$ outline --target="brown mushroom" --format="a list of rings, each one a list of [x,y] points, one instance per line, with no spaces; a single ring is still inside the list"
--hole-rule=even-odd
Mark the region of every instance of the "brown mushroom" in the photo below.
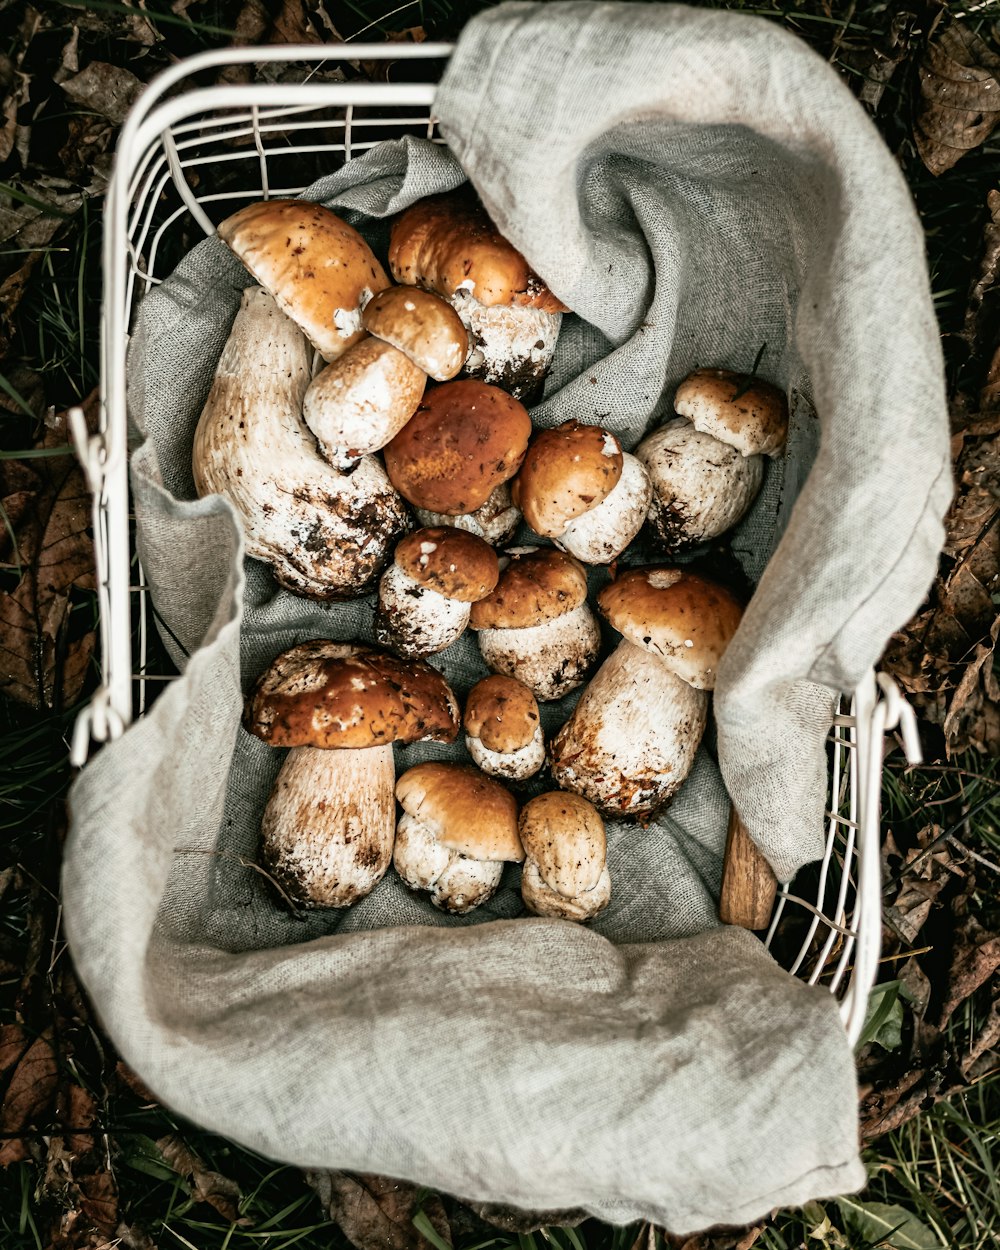
[[[474,761],[482,771],[494,776],[523,781],[535,774],[543,765],[545,758],[545,745],[537,701],[529,688],[514,678],[496,674],[479,681],[469,692],[464,713],[465,743]]]
[[[449,381],[460,372],[468,352],[468,334],[461,320],[451,306],[431,292],[411,287],[390,287],[373,297],[362,312],[362,323],[367,332],[390,344],[403,353],[426,374],[440,382]]]
[[[606,835],[603,821],[591,803],[576,794],[554,791],[535,797],[524,806],[519,817],[519,831],[525,855],[522,877],[522,897],[527,908],[537,915],[579,921],[592,919],[609,904],[611,893],[611,882],[606,863]]]

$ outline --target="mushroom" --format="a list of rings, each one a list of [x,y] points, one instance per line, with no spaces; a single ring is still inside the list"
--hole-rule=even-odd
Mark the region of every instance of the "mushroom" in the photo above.
[[[499,388],[471,379],[444,383],[427,392],[413,417],[384,449],[386,468],[393,485],[412,505],[448,516],[470,513],[484,505],[496,487],[514,476],[523,459],[531,432],[530,418],[522,404]]]
[[[336,472],[318,455],[313,437],[301,419],[302,399],[310,380],[310,351],[302,334],[263,287],[246,289],[194,435],[192,469],[197,495],[222,494],[234,505],[243,525],[247,554],[270,565],[278,582],[292,592],[316,599],[335,599],[362,595],[373,585],[396,540],[409,526],[406,509],[377,460],[365,456],[351,477]]]
[[[730,592],[696,574],[671,568],[629,569],[598,594],[598,607],[624,638],[614,653],[605,661],[583,693],[573,713],[552,742],[550,754],[553,775],[561,787],[584,796],[606,813],[650,813],[674,795],[690,771],[707,720],[708,692],[715,687],[717,665],[740,620],[742,609]]]
[[[392,854],[395,820],[393,742],[454,741],[458,731],[458,708],[454,695],[440,674],[421,661],[405,661],[370,648],[321,640],[303,643],[279,655],[258,681],[245,709],[244,728],[274,747],[292,747],[276,779],[262,819],[261,856],[263,864],[290,899],[308,908],[349,906],[371,891],[387,870]]]
[[[468,353],[468,334],[460,318],[451,306],[431,292],[410,287],[390,287],[370,299],[362,313],[362,324],[369,333],[390,344],[404,354],[429,376],[440,382],[451,380],[460,372]]]
[[[513,548],[494,592],[472,606],[469,627],[477,631],[481,654],[489,669],[523,682],[540,702],[558,699],[581,684],[600,653],[600,626],[586,602],[587,584],[585,571],[576,559],[552,548]]]
[[[521,512],[512,502],[510,484],[505,481],[495,488],[481,506],[469,513],[450,515],[429,511],[419,507],[414,509],[416,517],[422,525],[428,526],[447,524],[474,534],[496,547],[505,545],[513,539],[521,520]]]
[[[361,310],[369,298],[391,283],[368,244],[356,230],[324,206],[301,199],[271,199],[250,204],[220,223],[217,233],[264,288],[270,291],[281,309],[295,321],[327,362],[334,360],[362,337]]]
[[[392,226],[389,254],[390,268],[397,282],[434,290],[450,302],[470,332],[472,348],[465,366],[468,375],[499,385],[518,398],[528,402],[540,395],[546,373],[551,363],[565,307],[530,268],[522,255],[497,231],[481,203],[468,186],[459,190],[422,199],[400,214]]]
[[[786,397],[773,385],[755,377],[721,369],[697,369],[682,382],[674,397],[674,409],[680,416],[665,423],[639,444],[635,453],[648,469],[653,491],[648,518],[659,538],[671,549],[717,537],[737,523],[745,515],[759,492],[763,477],[763,456],[776,456],[786,441],[788,419]]]
[[[539,534],[553,539],[557,546],[589,564],[606,564],[617,558],[634,539],[644,523],[653,491],[645,467],[633,456],[623,452],[618,438],[598,427],[571,420],[538,434],[530,446],[512,486],[512,497],[530,526]]]
[[[375,625],[378,642],[408,656],[433,654],[446,648],[459,638],[468,624],[472,603],[490,593],[496,585],[500,570],[496,554],[488,544],[468,532],[448,527],[435,527],[417,530],[398,543],[392,564],[382,574]]]
[[[467,765],[431,762],[418,765],[406,771],[397,782],[396,795],[403,809],[397,830],[393,861],[397,872],[410,889],[430,891],[432,905],[452,914],[464,915],[492,897],[500,883],[504,862],[521,862],[525,856],[517,833],[517,802],[500,784]]]
[[[519,817],[519,831],[525,854],[522,876],[522,896],[526,907],[536,915],[576,921],[589,921],[608,905],[611,895],[611,881],[606,865],[606,839],[604,823],[592,804],[580,796],[560,791],[550,791],[535,797],[524,806]]]
[[[493,675],[478,682],[469,693],[464,713],[465,743],[475,763],[487,774],[516,781],[524,780],[535,774],[545,762],[545,747],[538,705],[530,689],[517,679],[500,675]]]

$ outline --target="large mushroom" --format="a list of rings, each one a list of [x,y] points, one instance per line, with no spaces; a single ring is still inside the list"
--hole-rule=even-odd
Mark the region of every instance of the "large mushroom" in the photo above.
[[[264,812],[261,837],[261,861],[288,897],[306,908],[347,907],[368,893],[384,875],[392,856],[395,823],[393,742],[454,741],[459,728],[456,698],[440,674],[421,661],[405,661],[370,648],[324,641],[303,643],[279,655],[259,679],[246,705],[244,728],[272,746],[293,748],[283,763]]]
[[[498,888],[505,862],[521,862],[525,856],[517,833],[517,802],[500,784],[467,765],[431,762],[412,767],[399,778],[395,791],[403,810],[397,830],[393,861],[397,872],[410,889],[428,891],[434,907],[462,916],[488,900]]]
[[[512,486],[512,498],[537,534],[553,539],[557,546],[586,563],[605,564],[615,560],[635,538],[644,523],[653,491],[645,468],[637,458],[623,451],[618,438],[599,427],[570,420],[554,428],[540,432],[532,442]]]
[[[522,898],[528,910],[539,916],[560,918],[579,922],[592,919],[608,905],[611,895],[611,881],[606,865],[606,837],[604,823],[592,804],[578,795],[559,791],[550,791],[533,798],[522,809],[519,819],[519,832],[525,855],[522,877]]]
[[[601,811],[613,814],[637,814],[653,811],[673,796],[690,771],[706,724],[709,691],[715,687],[718,663],[738,625],[743,609],[727,590],[694,573],[670,568],[630,569],[600,591],[597,606],[624,638],[589,683],[567,723],[560,730],[551,744],[552,773],[560,787],[586,797]]]
[[[565,307],[530,268],[522,255],[499,233],[469,186],[459,190],[422,199],[400,214],[391,230],[389,264],[396,282],[432,289],[451,303],[470,332],[472,348],[465,367],[468,374],[499,386],[529,403],[540,394],[553,355]]]
[[[399,542],[393,560],[380,579],[375,628],[378,641],[406,656],[429,655],[445,649],[459,638],[468,624],[472,604],[490,593],[497,584],[499,569],[496,553],[486,542],[467,532],[452,527],[432,527],[416,531]]]
[[[468,693],[463,719],[466,746],[478,767],[489,775],[515,780],[525,780],[539,771],[545,760],[545,744],[537,701],[529,688],[514,678],[494,674],[478,682]]]
[[[587,604],[587,582],[585,570],[575,558],[552,548],[527,547],[511,550],[495,591],[472,606],[469,626],[478,632],[479,649],[487,666],[495,672],[515,678],[528,687],[539,701],[557,700],[583,683],[600,650],[600,626]]]
[[[192,469],[197,495],[222,494],[234,505],[243,525],[248,555],[270,564],[279,583],[294,593],[317,599],[336,599],[362,595],[373,585],[395,541],[409,526],[406,509],[377,460],[365,456],[350,477],[337,472],[318,455],[314,440],[301,418],[302,399],[310,380],[310,352],[302,333],[262,287],[246,289],[194,435]]]

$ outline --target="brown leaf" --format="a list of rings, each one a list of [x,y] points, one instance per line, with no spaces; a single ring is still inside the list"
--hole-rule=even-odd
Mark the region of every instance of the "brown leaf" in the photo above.
[[[965,1086],[961,1075],[948,1068],[931,1067],[928,1071],[915,1066],[907,1071],[893,1084],[870,1093],[862,1100],[860,1111],[860,1129],[863,1142],[868,1143],[906,1123],[919,1114]]]
[[[678,1250],[749,1250],[756,1242],[763,1231],[763,1227],[757,1225],[743,1228],[730,1228],[716,1227],[694,1235],[678,1236],[664,1234],[665,1244]]]
[[[82,108],[95,112],[115,124],[121,124],[143,87],[141,81],[128,70],[104,62],[94,61],[77,74],[59,84],[71,102]]]
[[[59,1201],[65,1209],[60,1225],[63,1241],[74,1245],[79,1244],[80,1237],[96,1232],[108,1237],[114,1233],[118,1223],[118,1191],[111,1169],[104,1137],[98,1126],[97,1108],[91,1095],[79,1085],[72,1083],[65,1088],[60,1097],[59,1117],[64,1129],[49,1138],[41,1189],[44,1194]]]
[[[920,69],[920,92],[922,104],[915,123],[915,141],[919,154],[932,174],[939,175],[949,169],[968,151],[982,144],[1000,121],[1000,59],[979,35],[959,22],[953,22],[928,49]]]
[[[419,1209],[424,1212],[439,1235],[450,1244],[451,1232],[440,1198],[433,1195],[418,1203],[420,1190],[413,1184],[371,1174],[355,1174],[337,1171],[310,1171],[305,1174],[308,1182],[317,1192],[330,1217],[338,1224],[349,1241],[360,1250],[432,1250],[431,1245],[412,1223]]]
[[[208,1168],[196,1153],[177,1134],[171,1134],[158,1139],[155,1144],[167,1166],[189,1181],[189,1194],[195,1202],[203,1202],[213,1207],[225,1219],[239,1226],[249,1226],[254,1222],[247,1217],[241,1217],[239,1212],[240,1192],[237,1183]]]
[[[964,1076],[971,1077],[980,1060],[1000,1045],[1000,998],[992,1003],[990,1013],[977,1036],[972,1042],[967,1053],[960,1062]],[[1000,1067],[1000,1057],[996,1062]]]
[[[29,253],[17,269],[0,283],[0,358],[9,355],[15,330],[15,316],[31,276],[43,253],[37,251]]]
[[[992,934],[982,929],[977,922],[970,917],[964,926],[956,933],[956,944],[948,980],[948,996],[942,1007],[940,1025],[944,1025],[959,1005],[968,998],[1000,968],[1000,934]]]
[[[858,94],[860,101],[868,107],[873,114],[877,113],[886,88],[899,68],[908,58],[913,48],[919,22],[917,13],[908,9],[901,9],[893,14],[888,32],[880,38],[865,40],[863,46],[855,52],[840,58],[862,82]]]
[[[984,300],[997,289],[1000,282],[1000,190],[991,190],[986,198],[991,220],[984,229],[984,247],[979,274],[969,296],[962,335],[973,351],[979,350],[982,331],[982,316]]]
[[[463,1205],[484,1221],[507,1232],[525,1234],[533,1232],[543,1227],[575,1227],[588,1218],[587,1212],[577,1208],[537,1211],[524,1210],[506,1205],[465,1201]]]
[[[47,1030],[30,1044],[15,1067],[0,1108],[0,1131],[5,1137],[0,1143],[0,1168],[28,1157],[28,1149],[20,1134],[38,1124],[48,1109],[56,1088],[58,1075],[55,1049],[52,1043],[51,1030]]]

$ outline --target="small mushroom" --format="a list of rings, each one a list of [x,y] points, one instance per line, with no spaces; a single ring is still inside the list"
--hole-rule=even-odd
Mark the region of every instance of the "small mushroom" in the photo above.
[[[760,378],[724,369],[702,368],[694,371],[679,385],[674,398],[674,411],[690,420],[695,429],[737,449],[745,457],[760,455],[776,457],[785,445],[788,427],[788,410],[785,395],[774,385]]]
[[[219,224],[218,234],[261,284],[274,296],[280,308],[297,323],[326,361],[333,361],[362,337],[361,310],[372,295],[391,285],[389,279],[368,244],[355,229],[321,204],[299,199],[272,199],[249,204]]]
[[[469,186],[459,190],[422,199],[400,214],[391,230],[389,261],[395,281],[435,291],[450,302],[469,331],[472,347],[465,366],[467,374],[500,386],[526,403],[539,396],[552,359],[565,307],[530,268],[522,255],[499,233]]]
[[[396,548],[393,562],[382,574],[375,625],[378,642],[408,656],[433,654],[447,648],[459,638],[468,624],[472,603],[492,592],[498,580],[499,568],[496,554],[488,544],[468,532],[449,527],[435,527],[417,530],[402,540]]]
[[[449,516],[472,512],[484,505],[496,487],[514,476],[525,454],[531,431],[530,419],[523,405],[500,389],[470,378],[442,384],[427,392],[413,417],[384,449],[386,468],[393,485],[413,506]]]
[[[604,823],[592,804],[580,796],[560,791],[551,791],[535,797],[524,806],[519,817],[519,831],[525,855],[522,877],[522,896],[526,907],[536,915],[576,921],[589,921],[608,905],[611,895],[611,881],[606,865],[606,837]]]
[[[616,559],[635,538],[645,520],[653,491],[645,468],[635,457],[623,452],[618,438],[601,428],[571,420],[536,435],[512,484],[512,497],[530,526],[540,535],[552,538],[557,546],[587,563],[604,564]]]
[[[456,698],[440,674],[421,661],[403,661],[370,648],[323,641],[303,643],[279,655],[257,683],[245,709],[244,728],[274,747],[292,747],[276,779],[262,819],[261,857],[264,866],[291,899],[307,908],[347,907],[371,891],[387,870],[392,854],[395,820],[393,742],[454,741],[459,728]]]
[[[411,287],[390,287],[373,297],[362,312],[362,324],[369,333],[390,344],[403,353],[424,372],[439,382],[449,381],[460,372],[468,352],[468,333],[454,309],[438,296],[428,291]]]
[[[493,593],[472,606],[469,625],[478,632],[479,649],[489,669],[524,682],[540,702],[558,699],[583,683],[600,650],[600,626],[586,602],[587,586],[585,570],[575,558],[551,548],[514,548]]]
[[[469,693],[464,713],[465,743],[474,761],[482,771],[491,775],[517,781],[529,778],[541,768],[545,759],[545,746],[537,701],[529,688],[516,679],[500,675],[493,675],[478,682]]]
[[[447,524],[474,534],[495,547],[502,547],[513,539],[521,520],[521,512],[512,502],[510,484],[504,481],[492,491],[483,505],[469,513],[450,515],[429,511],[419,507],[414,510],[418,520],[424,527]]]
[[[492,897],[500,883],[504,862],[521,862],[525,856],[517,832],[517,802],[507,790],[468,765],[430,762],[408,769],[398,780],[395,793],[403,809],[397,831],[393,860],[397,873],[411,889],[429,891],[432,905],[452,914],[464,915]]]
[[[310,380],[310,352],[302,333],[262,287],[246,289],[193,438],[192,472],[199,497],[219,492],[233,504],[243,524],[247,554],[270,565],[278,582],[294,593],[321,600],[354,597],[366,593],[378,576],[396,539],[409,527],[406,509],[377,460],[365,456],[350,477],[337,472],[317,453],[314,439],[301,418],[302,399]]]
[[[561,787],[586,797],[605,813],[634,814],[655,811],[677,791],[691,769],[706,724],[709,690],[714,689],[718,663],[739,623],[742,609],[730,592],[696,574],[668,568],[629,569],[598,594],[598,607],[624,638],[590,682],[569,719],[554,738],[550,751],[553,775]]]

